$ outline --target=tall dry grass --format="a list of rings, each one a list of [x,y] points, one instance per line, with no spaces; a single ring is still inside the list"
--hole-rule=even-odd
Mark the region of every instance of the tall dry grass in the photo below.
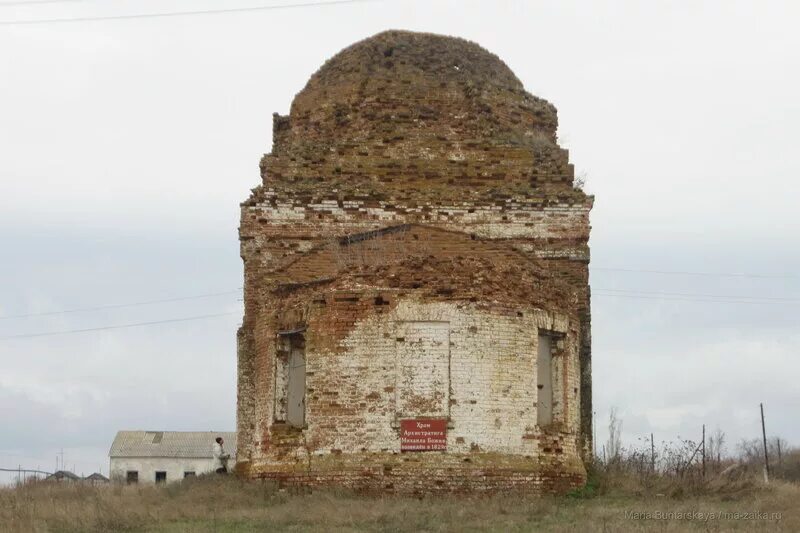
[[[705,458],[702,444],[689,439],[679,439],[656,444],[644,437],[632,446],[622,446],[619,442],[619,432],[611,431],[609,441],[603,448],[604,452],[591,467],[592,478],[597,481],[597,486],[612,489],[618,488],[632,494],[658,493],[676,496],[684,494],[703,494],[722,490],[734,492],[750,489],[763,482],[765,466],[762,440],[740,441],[737,447],[737,453],[727,454],[723,444],[724,433],[719,432],[706,441]],[[784,450],[779,454],[770,451],[770,469],[769,478],[773,481],[800,483],[800,450],[784,445]],[[612,411],[610,428],[615,428],[619,422]]]
[[[153,532],[306,531],[342,532],[365,531],[398,532],[437,531],[640,531],[651,526],[663,531],[682,531],[690,529],[718,531],[741,530],[800,531],[800,486],[779,481],[766,486],[754,478],[707,484],[683,491],[667,490],[658,484],[642,485],[640,478],[621,472],[594,472],[592,482],[594,490],[577,491],[565,497],[533,497],[520,494],[504,494],[489,496],[441,496],[421,498],[394,496],[359,495],[344,491],[284,492],[271,483],[243,481],[233,477],[204,476],[167,486],[90,486],[37,482],[11,489],[0,489],[0,532],[64,532],[149,531]],[[633,519],[625,513],[684,511],[720,512],[748,511],[780,514],[780,520],[641,520]]]

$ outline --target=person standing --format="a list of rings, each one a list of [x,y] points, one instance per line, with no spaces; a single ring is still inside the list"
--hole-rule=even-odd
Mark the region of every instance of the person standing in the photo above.
[[[228,471],[227,466],[230,455],[224,451],[224,439],[221,437],[217,437],[213,446],[212,453],[213,459],[213,463],[212,467],[217,474],[226,474]]]

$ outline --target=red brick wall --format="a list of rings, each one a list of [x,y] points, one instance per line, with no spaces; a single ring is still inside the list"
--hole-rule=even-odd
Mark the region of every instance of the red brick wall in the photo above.
[[[429,35],[390,31],[353,46],[326,63],[296,98],[289,117],[275,116],[273,152],[262,159],[262,184],[243,205],[240,234],[245,273],[245,317],[239,335],[238,455],[241,473],[305,483],[339,483],[361,488],[411,490],[497,489],[521,486],[537,491],[558,490],[581,483],[586,475],[580,460],[591,450],[591,398],[588,265],[589,214],[593,199],[572,186],[574,173],[566,152],[556,145],[556,111],[552,105],[527,93],[503,62],[471,42]],[[449,333],[447,401],[449,423],[447,452],[400,453],[397,414],[398,325],[408,321],[446,323]],[[305,328],[307,367],[306,428],[297,429],[275,422],[275,367],[279,331]],[[559,420],[547,429],[536,426],[536,338],[539,330],[559,332]],[[419,381],[421,405],[432,386]]]

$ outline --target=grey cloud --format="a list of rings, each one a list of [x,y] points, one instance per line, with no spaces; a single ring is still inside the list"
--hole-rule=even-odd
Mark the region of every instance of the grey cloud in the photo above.
[[[588,172],[588,189],[596,195],[591,242],[594,266],[657,270],[789,274],[795,277],[765,279],[660,275],[592,270],[594,289],[800,297],[796,176],[800,168],[794,146],[800,135],[800,75],[800,37],[793,27],[799,9],[791,3],[520,2],[500,5],[466,1],[413,1],[386,10],[382,3],[229,16],[3,28],[0,41],[0,76],[0,314],[16,314],[213,292],[242,286],[237,238],[238,204],[258,182],[258,158],[271,147],[271,112],[287,113],[291,99],[323,61],[344,46],[389,27],[453,34],[475,40],[505,60],[530,91],[551,100],[559,108],[560,132],[579,171]],[[92,464],[102,462],[110,437],[120,428],[227,429],[234,427],[236,315],[213,320],[57,337],[0,342],[0,424],[4,429],[0,452],[23,449],[50,457],[55,442]],[[653,431],[665,438],[693,433],[705,421],[739,437],[751,435],[753,409],[764,400],[771,432],[800,442],[793,420],[797,407],[797,304],[765,305],[707,303],[614,297],[597,291],[593,300],[595,395],[601,441],[608,409],[615,404],[625,417],[625,438]],[[0,336],[239,310],[235,297],[0,322]],[[82,5],[84,15],[111,8]],[[19,16],[40,16],[45,10],[29,10]],[[182,8],[167,1],[159,9]]]

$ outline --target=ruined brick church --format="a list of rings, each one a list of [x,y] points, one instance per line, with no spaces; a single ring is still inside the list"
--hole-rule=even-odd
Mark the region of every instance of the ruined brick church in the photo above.
[[[531,95],[501,59],[470,41],[437,35],[390,30],[354,44],[326,62],[295,97],[288,116],[273,115],[273,150],[261,159],[261,183],[241,206],[241,253],[244,263],[244,320],[238,335],[238,472],[245,477],[278,479],[282,482],[399,491],[524,489],[534,492],[563,491],[584,483],[591,444],[590,301],[588,275],[591,198],[576,186],[567,151],[557,146],[557,111],[549,102]]]

